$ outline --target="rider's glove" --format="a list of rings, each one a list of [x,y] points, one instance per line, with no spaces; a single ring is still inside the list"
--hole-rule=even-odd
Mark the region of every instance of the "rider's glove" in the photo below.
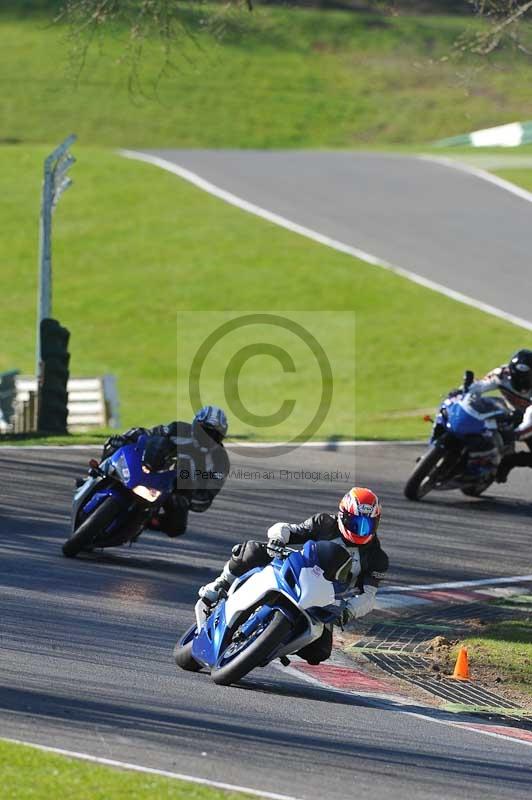
[[[342,600],[340,606],[339,623],[342,628],[344,628],[352,618],[352,614],[349,607],[349,600]]]
[[[513,427],[515,428],[521,424],[523,420],[524,415],[522,411],[518,409],[515,409],[512,413],[511,418],[511,422]]]
[[[370,585],[366,585],[362,594],[356,595],[342,601],[341,609],[342,611],[342,624],[346,624],[352,619],[357,619],[367,614],[373,610],[375,604],[375,600],[377,592],[377,587]]]
[[[141,435],[146,433],[146,429],[139,427],[128,429],[124,434],[110,436],[105,442],[103,451],[105,456],[111,454],[129,442],[135,442]]]
[[[142,427],[135,427],[127,430],[121,437],[127,441],[134,442],[142,435],[149,433],[146,429]]]
[[[285,542],[281,539],[269,539],[267,545],[267,553],[270,557],[274,558],[282,552],[285,547]]]
[[[283,544],[287,544],[289,541],[291,532],[289,524],[284,522],[276,523],[269,528],[267,532],[267,536],[268,540],[280,540]]]
[[[163,436],[161,437],[171,438],[176,437],[177,433],[177,422],[170,422],[172,423],[155,426],[151,429],[152,435]]]
[[[104,455],[110,454],[114,452],[121,447],[122,447],[126,440],[122,435],[116,435],[110,437],[106,440],[104,444],[103,451]]]
[[[289,540],[290,536],[290,528],[288,524],[280,522],[273,525],[268,529],[267,534],[268,539],[267,548],[268,555],[274,557],[278,554],[279,550],[285,547]]]

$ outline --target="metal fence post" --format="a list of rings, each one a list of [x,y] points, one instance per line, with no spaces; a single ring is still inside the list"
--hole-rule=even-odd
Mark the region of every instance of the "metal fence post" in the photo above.
[[[69,147],[76,141],[76,135],[72,134],[64,140],[62,144],[47,157],[44,163],[44,174],[40,220],[39,251],[39,282],[37,318],[36,353],[36,374],[38,381],[41,376],[41,321],[51,317],[52,305],[52,213],[62,193],[71,185],[72,181],[66,174],[71,165],[75,163],[75,159],[68,151]]]

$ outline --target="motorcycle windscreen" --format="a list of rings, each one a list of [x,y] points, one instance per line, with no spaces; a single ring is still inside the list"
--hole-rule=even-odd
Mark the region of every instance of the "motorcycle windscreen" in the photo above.
[[[335,603],[335,595],[333,583],[326,579],[322,569],[318,566],[313,566],[315,567],[302,569],[299,575],[299,583],[301,591],[299,599],[299,606],[304,609],[315,607],[323,607]]]

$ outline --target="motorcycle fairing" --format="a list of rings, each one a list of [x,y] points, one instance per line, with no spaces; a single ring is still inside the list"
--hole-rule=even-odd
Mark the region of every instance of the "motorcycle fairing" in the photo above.
[[[126,444],[110,456],[105,462],[107,474],[115,472],[124,486],[130,490],[140,485],[166,493],[172,490],[177,475],[174,470],[159,472],[146,472],[142,465],[142,457],[148,437],[143,434],[134,444]]]
[[[471,435],[481,435],[485,430],[485,421],[474,416],[459,403],[454,403],[449,407],[448,412],[447,428],[451,430],[456,435],[460,437]]]
[[[488,429],[496,429],[497,425],[495,417],[509,413],[496,404],[494,398],[485,398],[468,396],[447,405],[447,414],[446,427],[459,437],[482,434]]]
[[[331,583],[323,580],[322,573],[317,573],[318,567],[301,567],[298,578],[299,587],[291,588],[273,566],[269,565],[249,578],[238,590],[233,592],[227,599],[225,603],[225,617],[228,625],[232,624],[241,613],[264,598],[268,594],[276,591],[301,608],[305,609],[315,606],[331,605],[335,602],[334,590]]]
[[[80,514],[85,517],[89,516],[107,497],[112,496],[121,501],[124,513],[118,515],[105,532],[110,533],[121,525],[130,507],[132,497],[129,492],[139,485],[162,492],[163,496],[168,494],[174,486],[175,476],[174,469],[163,472],[146,472],[142,466],[142,457],[148,436],[142,435],[136,443],[124,445],[101,463],[100,468],[105,475],[89,476],[82,486],[78,488],[74,494],[71,521],[71,531],[74,532],[79,523]]]
[[[324,578],[323,571],[317,563],[316,543],[307,541],[302,553],[294,552],[284,560],[276,559],[268,566],[251,570],[233,584],[226,600],[222,600],[201,627],[192,645],[192,654],[197,661],[211,667],[218,663],[238,621],[248,609],[258,607],[265,598],[285,598],[288,602],[267,602],[244,624],[250,626],[249,633],[277,609],[294,621],[303,614],[306,619],[305,630],[300,636],[281,646],[278,655],[288,652],[294,652],[319,637],[323,630],[324,622],[312,616],[308,610],[335,605],[334,585]],[[182,643],[190,642],[189,630],[187,639],[183,638]]]

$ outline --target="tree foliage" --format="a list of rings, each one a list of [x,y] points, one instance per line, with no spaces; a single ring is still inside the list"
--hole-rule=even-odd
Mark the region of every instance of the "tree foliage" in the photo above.
[[[532,0],[430,0],[375,0],[366,3],[362,0],[221,0],[217,2],[212,0],[36,0],[42,4],[53,6],[60,3],[56,19],[69,23],[72,45],[71,51],[76,74],[81,74],[88,51],[100,33],[115,29],[126,33],[124,56],[130,63],[130,83],[132,89],[139,90],[138,76],[144,47],[148,39],[159,41],[162,49],[161,76],[173,69],[173,56],[178,53],[184,35],[194,40],[199,26],[220,39],[229,28],[234,31],[241,19],[244,31],[243,15],[253,10],[253,3],[311,6],[326,10],[342,8],[384,14],[419,13],[460,13],[483,20],[484,24],[470,32],[465,24],[463,34],[456,43],[455,51],[459,53],[471,52],[484,57],[509,43],[528,55],[532,54],[532,49],[527,40],[531,39],[532,19]]]
[[[477,15],[486,19],[490,23],[485,31],[478,32],[473,36],[464,36],[461,43],[463,47],[481,55],[489,54],[508,41],[527,54],[532,54],[527,42],[532,14],[532,0],[469,0],[474,11]]]
[[[72,74],[79,77],[83,71],[89,50],[99,39],[101,34],[114,33],[123,37],[124,43],[122,60],[130,63],[129,78],[130,90],[135,94],[142,90],[139,73],[143,51],[148,41],[158,41],[162,49],[160,78],[175,69],[174,57],[179,51],[184,36],[195,42],[198,28],[205,30],[217,38],[222,38],[229,26],[234,28],[243,12],[252,10],[252,0],[226,0],[222,3],[213,3],[208,0],[62,0],[55,20],[68,23],[70,33]]]

